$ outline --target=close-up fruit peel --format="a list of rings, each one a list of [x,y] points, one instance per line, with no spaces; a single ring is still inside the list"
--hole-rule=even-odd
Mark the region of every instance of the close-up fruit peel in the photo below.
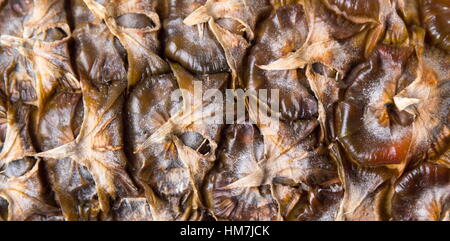
[[[450,0],[0,0],[0,221],[342,221],[450,221]]]

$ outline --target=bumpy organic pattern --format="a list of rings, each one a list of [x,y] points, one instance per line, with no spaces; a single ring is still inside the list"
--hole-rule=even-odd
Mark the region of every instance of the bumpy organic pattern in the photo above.
[[[95,0],[0,0],[0,220],[116,220],[120,221],[167,220],[450,220],[450,0]],[[229,119],[227,114],[240,111],[246,115]]]

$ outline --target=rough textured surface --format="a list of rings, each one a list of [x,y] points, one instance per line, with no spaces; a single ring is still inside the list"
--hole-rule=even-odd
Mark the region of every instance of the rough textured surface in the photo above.
[[[116,220],[120,221],[167,220],[450,220],[450,2],[445,0],[65,0],[0,0],[0,220]],[[246,115],[240,122],[210,122],[225,119],[216,111],[229,112],[241,108]],[[269,101],[277,102],[280,108],[269,116],[259,115]],[[231,99],[231,108],[215,101],[222,97]],[[267,96],[254,94],[267,90]],[[182,89],[176,99],[172,94]],[[206,96],[198,96],[196,91],[202,91]]]

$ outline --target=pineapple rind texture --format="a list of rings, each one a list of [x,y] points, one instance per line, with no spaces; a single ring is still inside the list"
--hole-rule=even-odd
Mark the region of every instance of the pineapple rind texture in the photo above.
[[[267,221],[376,221],[450,221],[450,1],[438,0],[108,0],[0,0],[0,194],[0,221]]]

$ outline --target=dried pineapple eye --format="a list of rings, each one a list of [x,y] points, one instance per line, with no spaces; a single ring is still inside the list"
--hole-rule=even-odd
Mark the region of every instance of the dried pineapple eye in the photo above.
[[[249,187],[227,188],[228,185],[252,173],[257,168],[258,162],[262,159],[263,151],[263,142],[262,137],[257,128],[249,124],[231,126],[227,131],[225,144],[219,158],[219,165],[209,174],[207,188],[208,194],[207,201],[215,217],[221,220],[276,220],[278,211],[276,202],[270,193],[268,185],[256,187]]]
[[[186,17],[197,8],[206,1],[200,1],[184,0],[182,1],[169,1],[168,5],[168,18],[164,20],[165,43],[165,53],[169,59],[177,62],[190,71],[198,73],[215,73],[227,71],[229,68],[227,64],[224,52],[219,43],[215,38],[211,30],[202,24],[195,26],[189,26],[183,23],[184,18]]]
[[[297,220],[450,220],[450,157],[450,77],[449,0],[63,0],[0,0],[0,220],[136,221],[167,220]]]
[[[362,18],[368,18],[377,19],[380,9],[380,3],[377,1],[352,0],[323,0],[324,3],[331,9],[345,15],[350,18],[354,17],[355,18],[359,17]]]
[[[317,113],[317,102],[310,93],[306,90],[304,85],[307,81],[304,72],[295,70],[269,71],[262,70],[258,66],[266,64],[277,59],[302,46],[307,37],[308,28],[305,17],[304,12],[300,6],[291,5],[279,8],[272,17],[263,22],[258,33],[259,38],[249,52],[248,61],[249,68],[245,75],[247,83],[249,89],[280,89],[280,104],[282,119],[313,118]]]
[[[421,11],[422,23],[426,29],[429,35],[428,36],[432,43],[447,51],[450,51],[450,31],[448,26],[450,19],[450,4],[448,1],[438,0],[427,0],[425,1],[421,1],[420,9]]]
[[[137,29],[141,28],[145,28],[147,27],[152,28],[156,26],[154,22],[147,16],[145,14],[133,13],[128,13],[122,15],[118,17],[116,17],[116,21],[118,25],[126,28],[137,28]]]
[[[41,33],[38,37],[38,39],[48,42],[51,42],[61,40],[68,36],[61,28],[50,28],[45,31],[45,33]]]
[[[448,206],[450,197],[449,192],[450,186],[449,169],[444,166],[431,163],[424,163],[406,173],[399,180],[395,187],[395,191],[393,199],[393,217],[397,220],[436,220],[446,221],[450,220],[450,210]]]

